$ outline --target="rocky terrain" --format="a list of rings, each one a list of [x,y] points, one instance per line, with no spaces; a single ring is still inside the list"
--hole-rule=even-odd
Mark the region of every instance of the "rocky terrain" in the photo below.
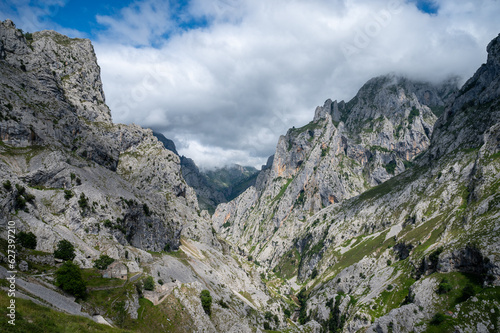
[[[231,332],[281,331],[286,332],[498,332],[500,327],[500,191],[500,35],[488,45],[488,61],[459,89],[455,78],[439,84],[419,82],[393,74],[370,79],[350,102],[328,100],[315,110],[313,120],[303,127],[290,129],[278,142],[276,151],[259,173],[243,168],[200,176],[194,162],[180,158],[173,144],[136,125],[113,124],[105,99],[96,58],[89,40],[71,39],[49,30],[25,35],[8,20],[0,23],[0,260],[6,268],[7,221],[14,221],[18,231],[33,232],[37,238],[34,250],[18,245],[19,310],[18,327],[28,332],[47,325],[53,329],[61,322],[73,325],[73,331],[98,330],[104,331]],[[87,284],[87,296],[75,300],[54,285],[56,243],[64,239],[76,246],[75,260]],[[235,184],[240,178],[246,190],[231,201],[218,205],[212,217],[200,207],[198,198],[208,198],[204,204],[213,205],[218,199],[230,200],[236,191],[224,191],[224,198],[204,197],[202,188]],[[102,254],[126,265],[127,278],[104,279],[94,265]],[[208,290],[211,296],[208,310],[201,290]],[[3,291],[0,295],[2,307],[10,301]],[[0,288],[8,290],[8,282],[0,278]],[[0,326],[7,327],[3,317]]]

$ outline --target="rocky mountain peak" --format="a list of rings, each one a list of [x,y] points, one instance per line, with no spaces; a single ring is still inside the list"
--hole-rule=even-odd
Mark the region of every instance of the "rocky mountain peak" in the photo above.
[[[64,92],[64,98],[74,107],[77,115],[91,121],[111,123],[111,114],[109,109],[106,105],[100,74],[100,68],[97,63],[97,59],[92,45],[89,39],[70,38],[53,31],[48,30],[32,33],[23,34],[10,20],[5,20],[0,27],[0,56],[12,65],[28,75],[35,75],[39,81],[55,91]]]

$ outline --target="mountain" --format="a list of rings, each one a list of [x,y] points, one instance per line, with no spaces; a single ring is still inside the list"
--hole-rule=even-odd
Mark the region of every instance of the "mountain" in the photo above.
[[[219,205],[213,217],[214,228],[232,242],[243,248],[252,255],[254,250],[261,253],[260,260],[271,260],[272,252],[262,251],[269,238],[280,229],[284,236],[288,237],[301,229],[306,219],[324,208],[362,193],[411,167],[415,159],[429,147],[436,117],[432,110],[440,109],[457,90],[456,81],[452,80],[438,85],[422,82],[414,82],[406,78],[393,75],[388,75],[369,80],[349,103],[327,100],[323,106],[316,109],[313,121],[300,128],[293,128],[284,136],[280,137],[271,167],[259,175],[256,185],[232,203]],[[262,217],[268,220],[262,224]]]
[[[8,331],[62,330],[124,332],[265,332],[498,332],[500,319],[500,35],[487,46],[488,60],[459,90],[456,78],[439,84],[416,81],[393,74],[370,79],[350,102],[328,100],[315,111],[312,122],[280,136],[276,151],[260,172],[242,167],[231,167],[206,174],[206,181],[221,187],[256,176],[255,183],[231,201],[219,204],[212,217],[200,208],[195,190],[186,181],[181,159],[170,141],[160,142],[150,129],[113,123],[105,99],[95,54],[89,40],[68,38],[53,31],[22,34],[9,20],[0,23],[0,284],[0,307],[11,305],[6,278],[16,268],[16,327],[8,325],[8,316],[0,316],[0,326]],[[87,286],[83,296],[71,297],[57,278],[65,272],[57,258],[62,239],[75,247],[75,272]],[[18,240],[12,245],[10,229],[14,223]],[[15,264],[9,256],[9,245],[16,247]],[[108,268],[98,269],[111,260],[115,260]]]
[[[349,103],[327,101],[323,107],[318,107],[313,121],[304,127],[291,130],[280,139],[271,168],[260,175],[256,185],[228,204],[221,204],[213,216],[214,228],[230,242],[267,269],[264,281],[277,287],[276,292],[296,294],[299,307],[295,316],[301,324],[314,322],[329,332],[491,332],[498,331],[500,268],[499,245],[500,121],[500,35],[488,45],[488,60],[458,92],[452,80],[436,86],[392,75],[375,78],[367,82]]]
[[[206,210],[211,214],[214,212],[218,204],[227,202],[233,199],[242,193],[249,187],[254,185],[259,172],[255,167],[246,166],[242,166],[235,164],[231,166],[225,166],[211,170],[201,171],[192,159],[178,154],[175,144],[172,140],[166,138],[163,134],[154,132],[152,133],[164,144],[165,148],[170,150],[180,157],[182,174],[188,185],[196,191],[198,202],[201,209]]]
[[[190,332],[201,326],[208,332],[224,331],[250,332],[264,318],[263,307],[277,315],[281,301],[268,296],[254,268],[232,256],[226,243],[217,238],[207,214],[199,209],[195,191],[184,180],[181,170],[181,160],[175,152],[165,148],[150,130],[134,125],[114,124],[105,101],[97,60],[89,40],[69,38],[51,30],[24,34],[9,20],[0,23],[0,273],[2,284],[12,268],[8,266],[8,229],[13,223],[20,238],[16,244],[16,283],[23,291],[16,290],[16,330],[26,332],[49,326],[51,331],[62,330],[65,323],[72,323],[72,330],[87,331],[92,327],[99,330],[118,331],[119,327],[138,332],[160,331],[167,327],[169,331]],[[55,252],[62,240],[69,241],[76,251],[74,260],[87,284],[87,296],[77,302],[54,284],[58,266]],[[94,267],[106,254],[126,271],[127,281],[102,278],[103,273]],[[213,299],[210,317],[203,310],[200,295],[202,290],[209,290]],[[34,246],[24,243],[21,232],[35,235]],[[7,293],[1,290],[0,304],[9,304]],[[68,314],[79,315],[114,327],[105,326],[80,317],[76,319]],[[10,326],[3,315],[0,325],[10,331]],[[56,309],[59,313],[40,306]]]

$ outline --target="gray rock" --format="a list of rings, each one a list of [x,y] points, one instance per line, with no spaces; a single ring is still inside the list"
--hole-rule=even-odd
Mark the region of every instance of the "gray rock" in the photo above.
[[[18,264],[18,267],[21,272],[25,272],[29,270],[29,267],[27,262],[23,260]]]

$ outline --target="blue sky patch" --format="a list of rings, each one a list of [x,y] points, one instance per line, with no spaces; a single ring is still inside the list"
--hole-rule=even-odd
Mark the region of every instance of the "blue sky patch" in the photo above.
[[[431,0],[413,0],[410,2],[414,2],[417,8],[422,12],[433,15],[437,14],[439,9],[439,6],[435,1]]]

